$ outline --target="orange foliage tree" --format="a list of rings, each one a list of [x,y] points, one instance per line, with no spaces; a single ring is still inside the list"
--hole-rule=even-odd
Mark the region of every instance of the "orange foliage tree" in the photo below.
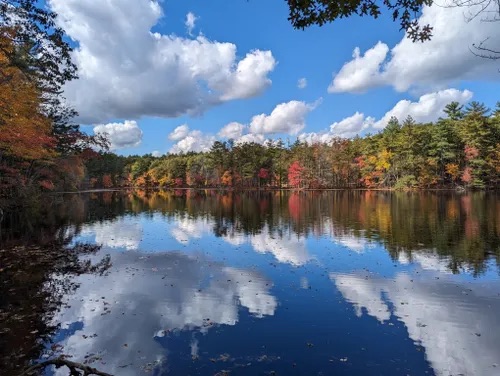
[[[221,183],[225,186],[229,187],[233,186],[233,179],[232,175],[230,171],[225,171],[221,179]]]
[[[9,55],[13,54],[15,46],[9,43],[13,31],[4,28],[0,30],[0,84],[0,184],[5,194],[13,189],[18,189],[32,182],[35,176],[35,160],[40,165],[49,161],[56,156],[55,148],[55,140],[52,134],[51,121],[42,113],[41,104],[41,98],[42,94],[36,83],[29,79],[24,72],[11,62]],[[41,178],[39,182],[43,188],[51,189],[54,185]]]
[[[0,31],[0,44],[6,48],[0,50],[0,155],[29,160],[52,158],[55,154],[53,150],[55,141],[51,134],[51,124],[48,118],[41,113],[41,93],[35,84],[18,68],[11,64],[7,54],[12,52],[14,46],[7,43],[8,30]]]

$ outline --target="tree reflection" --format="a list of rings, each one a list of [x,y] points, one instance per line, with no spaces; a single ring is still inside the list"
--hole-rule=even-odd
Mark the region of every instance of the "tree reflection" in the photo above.
[[[286,231],[293,232],[297,237],[329,235],[342,241],[348,237],[352,243],[362,244],[367,240],[381,242],[394,260],[404,257],[412,261],[415,254],[431,253],[448,260],[448,268],[456,274],[463,268],[472,269],[476,275],[485,271],[487,260],[494,259],[498,265],[500,258],[500,199],[498,195],[478,192],[465,195],[447,192],[396,193],[369,191],[293,192],[249,192],[239,193],[207,191],[183,191],[182,195],[167,191],[153,192],[131,192],[127,194],[127,200],[123,200],[122,194],[116,193],[115,201],[124,205],[116,214],[125,213],[139,214],[161,212],[165,218],[175,219],[184,216],[194,219],[209,218],[213,225],[213,231],[216,236],[225,236],[237,234],[252,236],[266,232],[279,235]]]
[[[72,236],[63,232],[64,224],[82,221],[82,201],[73,197],[63,205],[51,205],[52,213],[47,207],[6,214],[1,239],[0,258],[0,367],[3,375],[17,375],[35,359],[39,359],[46,352],[57,352],[57,347],[49,348],[50,339],[59,327],[52,319],[64,303],[64,298],[79,288],[73,277],[84,274],[104,274],[111,266],[109,255],[96,260],[95,256],[101,246],[82,244],[70,245]]]

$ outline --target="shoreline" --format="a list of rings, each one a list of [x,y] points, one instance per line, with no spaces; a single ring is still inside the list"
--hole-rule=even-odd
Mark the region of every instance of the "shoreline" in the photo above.
[[[294,188],[240,188],[216,187],[209,187],[205,188],[195,187],[181,187],[177,188],[169,187],[165,188],[155,187],[121,187],[119,188],[100,188],[71,191],[46,192],[53,195],[62,194],[73,194],[109,192],[136,191],[140,190],[145,191],[210,191],[233,192],[317,192],[332,191],[371,192],[395,192],[408,193],[431,192],[453,192],[457,193],[478,192],[499,192],[499,190],[494,188],[486,189],[470,189],[464,188],[460,189],[448,187],[436,188],[429,188],[409,189],[399,190],[392,188],[313,188],[302,188],[298,189]]]

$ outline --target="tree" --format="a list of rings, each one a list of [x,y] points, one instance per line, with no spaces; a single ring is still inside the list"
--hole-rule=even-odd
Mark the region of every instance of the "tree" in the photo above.
[[[107,149],[109,145],[102,135],[90,136],[80,131],[79,126],[71,121],[77,114],[75,110],[65,104],[65,99],[62,95],[64,83],[77,78],[77,68],[71,59],[72,48],[63,35],[65,31],[55,25],[57,14],[49,9],[44,3],[37,0],[0,0],[0,20],[2,20],[0,47],[10,66],[18,68],[32,84],[36,86],[40,94],[40,110],[51,122],[51,132],[56,141],[56,152],[66,155],[80,153],[90,147],[96,146],[102,149]],[[0,68],[0,85],[9,79],[4,70]]]
[[[6,30],[0,34],[0,70],[3,81],[0,86],[0,161],[3,155],[30,160],[43,159],[53,156],[54,140],[51,136],[50,121],[41,112],[41,94],[35,83],[29,80],[23,72],[17,67],[12,65],[9,60],[9,55],[15,48],[10,39]]]
[[[463,106],[459,104],[459,102],[454,101],[445,106],[444,112],[448,117],[449,119],[454,120],[458,120],[462,119],[464,115],[463,110]]]
[[[227,166],[227,155],[229,151],[226,142],[215,141],[210,150],[209,156],[209,160],[211,165],[215,170],[217,184],[219,184],[221,176],[223,172]]]
[[[49,96],[60,94],[61,88],[65,82],[77,78],[77,69],[71,58],[71,48],[64,38],[64,31],[55,25],[56,14],[50,10],[37,0],[0,0],[0,18],[3,22],[5,28],[15,31],[9,34],[7,40],[0,43],[0,49],[4,50],[5,46],[12,44],[19,47],[8,52],[8,58],[20,69],[41,85],[42,90],[50,95],[44,99],[50,100]]]
[[[261,184],[261,181],[265,181],[269,179],[269,170],[265,168],[260,168],[258,175],[259,181],[259,188]]]
[[[471,117],[482,117],[487,115],[490,111],[490,109],[488,108],[482,103],[475,101],[471,101],[468,105],[465,110],[465,115]]]
[[[303,182],[302,175],[304,169],[298,161],[294,161],[289,167],[288,172],[288,181],[290,186],[294,188],[300,188]]]
[[[102,179],[102,186],[105,188],[109,188],[113,187],[113,184],[111,176],[109,174],[105,174]]]
[[[233,180],[232,175],[230,171],[225,171],[221,178],[221,182],[224,186],[228,187],[232,187],[233,185]]]
[[[376,19],[381,15],[383,11],[391,12],[393,20],[399,22],[401,30],[405,30],[408,37],[413,41],[424,41],[429,40],[432,36],[432,25],[420,25],[416,17],[422,10],[423,6],[432,4],[433,0],[394,0],[393,2],[383,1],[382,6],[371,0],[354,0],[349,2],[334,0],[287,0],[289,8],[289,20],[296,29],[303,29],[312,25],[317,25],[321,26],[339,19],[357,15],[361,16],[368,15]]]

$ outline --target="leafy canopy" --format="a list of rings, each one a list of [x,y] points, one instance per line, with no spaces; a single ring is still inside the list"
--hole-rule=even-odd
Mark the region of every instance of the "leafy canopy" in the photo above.
[[[429,25],[420,25],[416,18],[421,11],[424,5],[430,5],[434,2],[431,0],[383,0],[381,1],[369,0],[287,0],[290,11],[289,16],[289,20],[296,29],[304,29],[312,25],[317,25],[321,26],[334,21],[338,19],[350,17],[354,15],[365,16],[370,16],[376,19],[386,10],[391,13],[394,21],[399,21],[400,29],[406,31],[408,37],[413,41],[424,41],[429,40],[432,36],[432,27]]]

